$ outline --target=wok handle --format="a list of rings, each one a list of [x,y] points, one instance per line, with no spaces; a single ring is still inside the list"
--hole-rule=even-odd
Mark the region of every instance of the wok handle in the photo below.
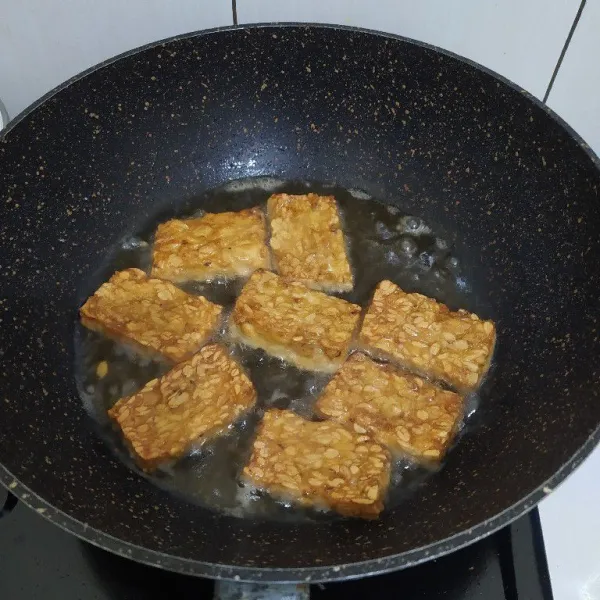
[[[11,492],[7,491],[7,496],[1,509],[0,510],[0,518],[5,516],[12,511],[12,510],[16,505],[18,501],[17,497],[12,494]]]
[[[309,600],[310,592],[309,584],[264,584],[229,581],[217,581],[215,584],[214,600]]]

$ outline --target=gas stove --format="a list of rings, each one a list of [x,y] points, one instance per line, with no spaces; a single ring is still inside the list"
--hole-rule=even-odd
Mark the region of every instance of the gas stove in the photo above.
[[[231,587],[216,589],[213,581],[181,575],[133,562],[100,549],[80,540],[57,527],[0,489],[0,506],[8,499],[0,524],[0,598],[8,600],[149,600],[167,597],[185,600],[190,599],[231,598]],[[534,510],[498,532],[470,546],[439,559],[399,572],[340,583],[313,585],[310,589],[310,598],[319,600],[376,598],[382,600],[401,597],[407,600],[551,600],[552,596],[538,512]]]

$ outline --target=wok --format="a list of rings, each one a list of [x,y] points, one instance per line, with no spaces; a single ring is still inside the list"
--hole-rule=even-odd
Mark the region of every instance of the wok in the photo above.
[[[11,123],[0,142],[0,313],[2,370],[0,386],[0,481],[23,501],[61,527],[105,549],[174,571],[218,578],[270,581],[331,580],[361,576],[413,565],[461,547],[509,523],[549,493],[594,449],[600,425],[598,303],[600,244],[599,173],[597,160],[577,135],[534,97],[485,69],[440,50],[402,38],[341,27],[280,25],[222,29],[193,34],[144,47],[101,65],[62,85]],[[450,454],[446,465],[375,522],[343,520],[295,523],[233,518],[195,506],[163,491],[121,463],[96,434],[74,384],[74,337],[80,303],[102,282],[98,271],[109,247],[157,215],[175,211],[205,191],[229,181],[253,176],[325,182],[366,191],[381,201],[421,217],[447,232],[470,274],[471,310],[481,309],[499,325],[495,363],[473,428]]]

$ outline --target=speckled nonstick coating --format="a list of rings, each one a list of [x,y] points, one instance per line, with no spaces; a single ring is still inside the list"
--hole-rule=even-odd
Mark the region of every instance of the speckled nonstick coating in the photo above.
[[[0,478],[14,493],[55,523],[97,545],[144,562],[187,573],[248,580],[325,580],[361,576],[414,564],[477,540],[525,512],[560,482],[594,448],[600,422],[598,308],[600,241],[599,172],[595,157],[569,128],[528,94],[475,65],[419,43],[353,29],[307,26],[262,26],[205,32],[164,42],[124,56],[69,82],[14,121],[0,142],[0,357]],[[475,257],[473,306],[491,306],[500,339],[496,365],[479,425],[451,454],[446,467],[399,507],[375,522],[343,521],[298,525],[230,519],[180,501],[148,483],[119,462],[95,434],[76,391],[73,375],[73,331],[80,302],[98,282],[94,275],[108,247],[148,218],[226,181],[256,175],[329,181],[365,190],[451,232],[461,253]]]

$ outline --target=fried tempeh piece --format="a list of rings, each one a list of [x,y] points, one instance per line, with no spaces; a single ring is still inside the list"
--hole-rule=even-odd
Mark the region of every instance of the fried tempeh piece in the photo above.
[[[267,491],[274,496],[288,498],[304,505],[325,506],[344,515],[366,518],[376,518],[383,508],[383,502],[390,478],[390,454],[367,435],[360,435],[332,421],[314,422],[305,420],[291,411],[281,410],[270,410],[265,413],[254,442],[250,460],[243,472],[244,477],[254,485]]]
[[[171,220],[158,226],[155,236],[153,255],[152,276],[179,282],[192,280],[205,281],[220,277],[229,278],[248,275],[258,268],[270,268],[270,259],[266,239],[267,235],[264,215],[260,208],[257,207],[236,212],[208,213],[199,218],[186,220]]]
[[[316,404],[317,414],[350,426],[358,433],[367,433],[396,453],[405,453],[422,462],[438,461],[443,455],[451,441],[463,412],[463,402],[459,394],[444,390],[424,381],[415,375],[399,371],[390,365],[375,362],[361,353],[353,353],[326,387]]]
[[[82,324],[88,328],[134,346],[137,350],[155,357],[160,356],[176,362],[186,359],[199,349],[211,334],[219,320],[222,308],[201,296],[187,294],[172,284],[163,280],[148,278],[142,270],[131,268],[116,273],[89,298],[80,310]]]
[[[336,203],[334,196],[273,194],[269,199],[267,204],[271,230],[270,244],[277,270],[282,276],[299,281],[312,288],[332,292],[348,291],[353,289],[353,279],[347,255],[346,246]]]
[[[215,344],[209,344],[188,360],[177,365],[161,378],[152,380],[139,393],[120,399],[107,413],[121,429],[136,461],[145,471],[152,471],[163,462],[175,460],[184,454],[191,445],[209,440],[231,425],[239,416],[255,404],[256,392],[250,380],[223,348]]]
[[[271,272],[257,271],[251,276],[237,300],[230,319],[230,331],[232,336],[253,347],[261,348],[273,355],[284,359],[303,369],[332,372],[343,362],[360,315],[361,307],[310,289],[298,282],[288,282]]]
[[[450,311],[447,306],[421,294],[404,292],[401,288],[389,281],[382,281],[378,286],[364,319],[359,338],[361,346],[376,355],[396,361],[401,365],[420,374],[441,380],[462,391],[471,390],[478,385],[488,369],[494,349],[496,335],[494,322],[481,320],[478,316],[462,309],[455,312]]]

